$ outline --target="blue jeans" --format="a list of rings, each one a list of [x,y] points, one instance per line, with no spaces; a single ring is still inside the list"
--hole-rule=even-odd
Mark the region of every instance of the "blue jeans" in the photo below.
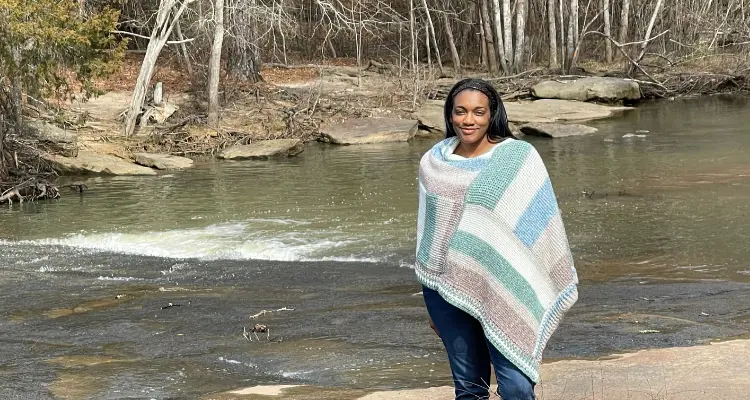
[[[439,293],[423,286],[424,299],[430,316],[445,346],[454,380],[456,400],[481,399],[489,399],[491,364],[494,368],[498,385],[497,394],[504,400],[535,400],[534,383],[512,363],[503,356],[486,338],[480,323],[473,317],[444,300]]]

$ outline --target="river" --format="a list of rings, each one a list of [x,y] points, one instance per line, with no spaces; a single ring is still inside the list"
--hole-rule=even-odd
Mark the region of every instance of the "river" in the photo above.
[[[416,212],[416,168],[419,158],[434,142],[419,140],[414,143],[341,147],[312,144],[297,158],[270,161],[198,162],[193,169],[150,177],[89,178],[86,193],[67,192],[60,200],[0,207],[0,397],[45,398],[193,398],[258,383],[293,383],[367,389],[423,386],[449,382],[444,354],[424,322],[426,317],[412,269]],[[746,334],[750,325],[750,269],[750,162],[749,101],[740,97],[717,97],[646,103],[618,118],[592,122],[601,132],[591,136],[556,140],[529,139],[544,157],[560,202],[582,284],[581,299],[550,342],[548,358],[592,357],[617,351],[659,346],[685,345]],[[259,322],[271,329],[247,342],[241,332]],[[251,318],[254,313],[291,308]]]

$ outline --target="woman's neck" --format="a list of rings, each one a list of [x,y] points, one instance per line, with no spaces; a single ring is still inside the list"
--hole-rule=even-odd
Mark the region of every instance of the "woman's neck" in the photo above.
[[[486,138],[481,141],[477,143],[466,144],[460,141],[454,152],[454,154],[467,158],[473,158],[481,155],[492,149],[496,143],[491,142]]]

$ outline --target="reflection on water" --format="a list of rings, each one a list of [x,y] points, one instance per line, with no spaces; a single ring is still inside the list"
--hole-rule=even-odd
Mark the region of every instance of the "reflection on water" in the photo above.
[[[298,158],[264,162],[206,162],[189,171],[164,174],[159,177],[96,178],[87,182],[91,190],[81,195],[69,192],[60,201],[18,205],[0,210],[0,238],[39,244],[61,244],[75,247],[163,257],[213,259],[322,260],[382,261],[411,264],[416,214],[416,169],[419,158],[432,144],[418,140],[411,144],[335,147],[313,144]],[[583,279],[610,279],[618,277],[709,278],[748,279],[750,249],[745,244],[750,233],[746,219],[750,212],[750,166],[745,159],[750,143],[746,115],[749,109],[746,98],[715,97],[706,99],[666,102],[644,105],[620,118],[590,123],[601,130],[596,136],[558,140],[532,140],[550,169]]]

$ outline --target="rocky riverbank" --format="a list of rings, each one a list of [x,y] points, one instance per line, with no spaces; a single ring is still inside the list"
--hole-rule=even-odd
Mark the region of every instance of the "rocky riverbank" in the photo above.
[[[273,86],[277,94],[227,110],[220,130],[211,130],[194,124],[165,120],[160,124],[145,127],[134,137],[124,138],[119,133],[119,111],[127,106],[129,92],[111,92],[87,102],[74,105],[72,109],[86,115],[86,123],[75,131],[61,129],[48,123],[34,122],[40,141],[53,144],[59,148],[75,147],[73,152],[42,151],[42,158],[60,175],[155,175],[157,170],[170,170],[187,168],[192,164],[189,158],[215,154],[221,159],[261,159],[298,156],[304,149],[304,141],[317,140],[337,145],[395,142],[437,138],[443,136],[442,100],[424,100],[413,111],[397,108],[397,104],[382,106],[373,102],[376,88],[365,85],[354,90],[349,87],[352,83],[338,76],[325,80],[285,83]],[[618,103],[634,101],[641,97],[638,84],[630,80],[590,77],[581,80],[543,81],[527,90],[534,95],[532,100],[506,101],[506,108],[517,135],[536,134],[551,137],[561,137],[590,133],[591,129],[570,123],[610,117],[629,109],[628,107],[599,104],[580,100],[594,100]],[[310,111],[305,119],[312,122],[307,131],[290,129],[300,111],[302,98],[320,82],[325,82],[318,90],[315,106],[327,111]],[[172,109],[190,109],[196,100],[187,94],[174,95]],[[340,104],[357,101],[360,109],[352,111]],[[277,116],[292,113],[283,125]],[[383,77],[375,76],[371,85],[382,83]],[[298,99],[297,104],[281,98]],[[536,124],[534,128],[525,129],[528,124]],[[256,114],[252,108],[261,105]]]
[[[178,82],[158,83],[160,104],[150,104],[139,132],[127,138],[121,134],[121,116],[129,102],[130,92],[118,88],[90,101],[72,103],[67,111],[65,129],[51,122],[30,119],[33,133],[19,145],[38,154],[32,157],[20,157],[23,165],[36,159],[34,171],[45,177],[52,175],[158,175],[158,171],[189,168],[194,159],[209,157],[230,160],[294,157],[302,154],[307,142],[316,140],[338,145],[435,140],[443,135],[442,100],[456,78],[442,78],[419,83],[424,99],[414,96],[413,79],[381,72],[362,71],[346,66],[322,66],[269,72],[267,82],[250,87],[227,88],[220,129],[208,129],[204,123],[205,103]],[[641,99],[688,93],[719,92],[745,89],[743,77],[712,78],[697,91],[680,86],[668,87],[656,85],[663,93],[654,91],[655,83],[611,76],[606,73],[577,76],[549,75],[549,71],[535,70],[510,78],[490,78],[503,95],[513,131],[518,136],[531,135],[549,138],[561,138],[595,133],[596,129],[583,125],[586,121],[612,117],[626,111]],[[27,172],[19,175],[25,186],[18,192],[29,197],[39,196],[36,186],[51,188],[47,193],[57,193],[47,180],[29,179]],[[7,182],[0,185],[3,192],[14,187]],[[664,82],[681,81],[674,77],[664,77]],[[8,201],[13,193],[7,192],[0,201]],[[704,74],[702,79],[714,75]]]

